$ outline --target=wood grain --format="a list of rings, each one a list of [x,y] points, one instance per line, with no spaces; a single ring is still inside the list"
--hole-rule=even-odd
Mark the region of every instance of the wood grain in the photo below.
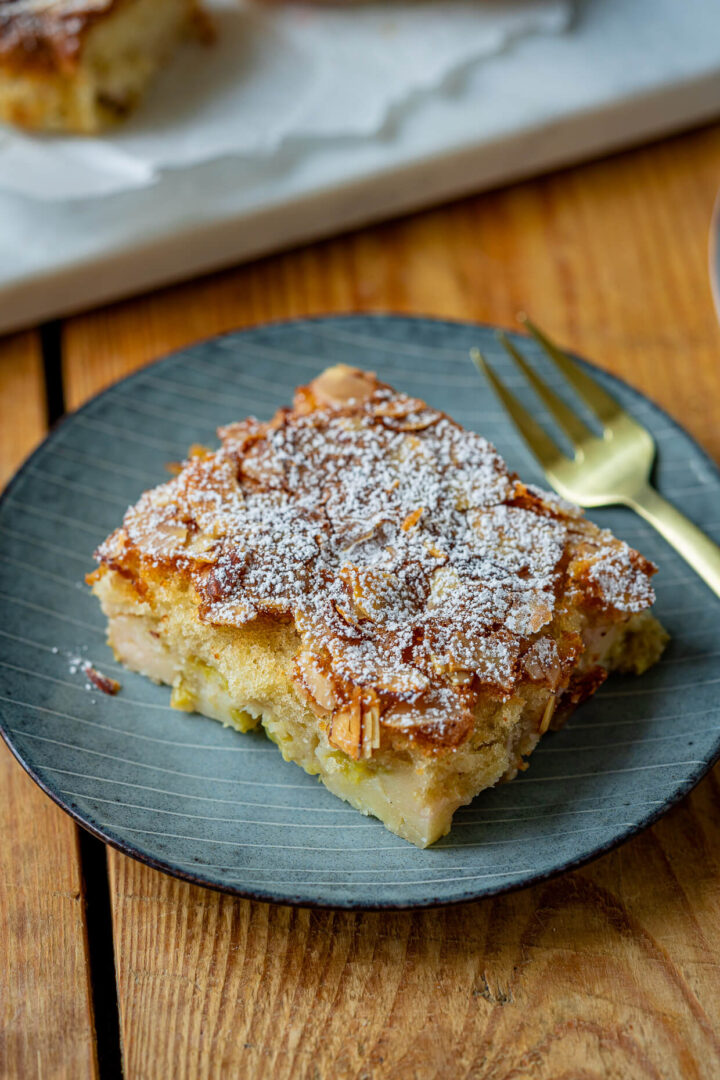
[[[393,1080],[437,1078],[576,1080],[629,1077],[709,1080],[720,1072],[720,938],[717,774],[652,829],[584,870],[517,894],[452,910],[388,915],[299,911],[237,901],[179,883],[112,852],[110,861],[121,1014],[127,1076],[132,1080],[154,1076]],[[71,405],[166,351],[221,331],[268,319],[343,310],[388,310],[511,323],[518,308],[529,309],[556,337],[620,374],[666,407],[716,456],[720,456],[720,340],[707,279],[707,234],[720,164],[720,128],[714,128],[307,248],[71,320],[64,332],[66,395]]]
[[[32,333],[24,333],[0,340],[0,399],[2,403],[2,422],[0,426],[0,491],[4,487],[14,471],[44,435],[46,428],[43,370],[38,336]]]
[[[89,994],[82,884],[76,827],[26,776],[4,745],[0,744],[0,1009],[0,1077],[26,1080],[33,1077],[80,1079],[96,1075],[94,1040]],[[27,333],[0,342],[0,398],[3,407],[0,428],[0,487],[45,432],[44,382],[37,335]]]
[[[416,913],[356,914],[300,910],[238,901],[181,883],[117,855],[111,860],[127,1076],[151,1080],[158,1060],[173,1062],[177,1080],[233,1076],[287,1080],[298,1076],[314,1080],[534,1078],[646,1078],[650,1080],[711,1080],[720,1066],[718,971],[719,789],[712,779],[657,827],[586,870],[519,893],[458,908]]]

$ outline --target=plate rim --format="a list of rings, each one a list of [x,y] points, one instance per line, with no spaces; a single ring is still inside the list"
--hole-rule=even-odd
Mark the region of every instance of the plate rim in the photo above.
[[[204,888],[251,901],[323,910],[374,911],[401,911],[452,907],[506,894],[550,881],[563,874],[580,868],[613,851],[654,824],[687,796],[720,760],[720,731],[708,760],[699,765],[662,804],[605,842],[594,846],[587,852],[544,871],[537,872],[520,879],[473,889],[452,897],[432,896],[407,902],[389,901],[370,903],[350,899],[318,900],[290,892],[265,890],[212,880],[143,851],[120,836],[115,836],[88,821],[79,810],[45,782],[15,744],[5,721],[4,710],[0,708],[0,736],[14,758],[39,788],[78,825],[103,842],[124,855],[170,876]],[[437,326],[496,331],[502,328],[519,337],[530,337],[516,328],[494,323],[380,311],[331,313],[266,321],[208,336],[176,349],[172,349],[110,384],[71,412],[67,412],[51,425],[46,435],[17,468],[0,494],[0,511],[9,497],[11,492],[34,460],[57,436],[59,430],[116,388],[139,377],[150,368],[171,358],[209,343],[264,329],[333,321],[370,320],[378,322],[432,323]],[[671,427],[688,441],[720,484],[720,466],[686,429],[649,396],[641,392],[618,376],[567,350],[591,374],[597,372],[623,387],[636,402],[649,401]]]

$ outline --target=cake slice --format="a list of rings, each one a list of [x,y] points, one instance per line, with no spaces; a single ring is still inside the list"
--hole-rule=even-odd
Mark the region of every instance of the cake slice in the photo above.
[[[148,83],[183,35],[202,26],[197,0],[0,0],[0,119],[28,129],[52,132],[94,133],[126,115],[139,101]]]
[[[658,658],[667,636],[651,614],[653,565],[607,531],[589,522],[578,508],[520,482],[487,441],[429,406],[378,381],[373,375],[341,365],[324,371],[266,424],[250,418],[220,429],[220,450],[195,449],[177,477],[145,494],[95,554],[100,563],[89,579],[108,619],[110,645],[124,665],[172,688],[172,705],[205,714],[242,731],[261,725],[286,758],[319,777],[328,789],[419,847],[427,846],[449,831],[454,811],[484,789],[514,777],[542,736],[598,688],[611,670],[643,671]]]

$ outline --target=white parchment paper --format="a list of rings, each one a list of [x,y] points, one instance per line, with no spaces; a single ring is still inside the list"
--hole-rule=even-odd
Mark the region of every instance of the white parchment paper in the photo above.
[[[0,187],[42,200],[65,200],[108,195],[153,184],[163,170],[177,169],[227,157],[268,158],[290,141],[310,148],[319,141],[380,137],[399,113],[428,92],[447,91],[468,67],[498,53],[525,35],[563,32],[571,22],[572,0],[400,0],[334,7],[299,4],[254,4],[246,0],[208,0],[219,33],[214,46],[184,45],[162,74],[133,118],[101,138],[31,136],[0,127]]]

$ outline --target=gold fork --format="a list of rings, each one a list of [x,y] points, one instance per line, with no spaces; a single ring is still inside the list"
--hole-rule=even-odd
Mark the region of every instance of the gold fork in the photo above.
[[[586,508],[615,504],[629,506],[652,525],[720,597],[720,547],[650,485],[650,475],[656,452],[653,436],[627,412],[591,376],[555,345],[525,316],[519,318],[561,374],[594,415],[602,429],[602,435],[596,434],[533,370],[513,343],[502,332],[498,336],[505,349],[537,394],[575,449],[573,457],[568,457],[505,385],[477,349],[471,350],[472,359],[493,386],[519,432],[543,469],[550,484],[560,495]]]

